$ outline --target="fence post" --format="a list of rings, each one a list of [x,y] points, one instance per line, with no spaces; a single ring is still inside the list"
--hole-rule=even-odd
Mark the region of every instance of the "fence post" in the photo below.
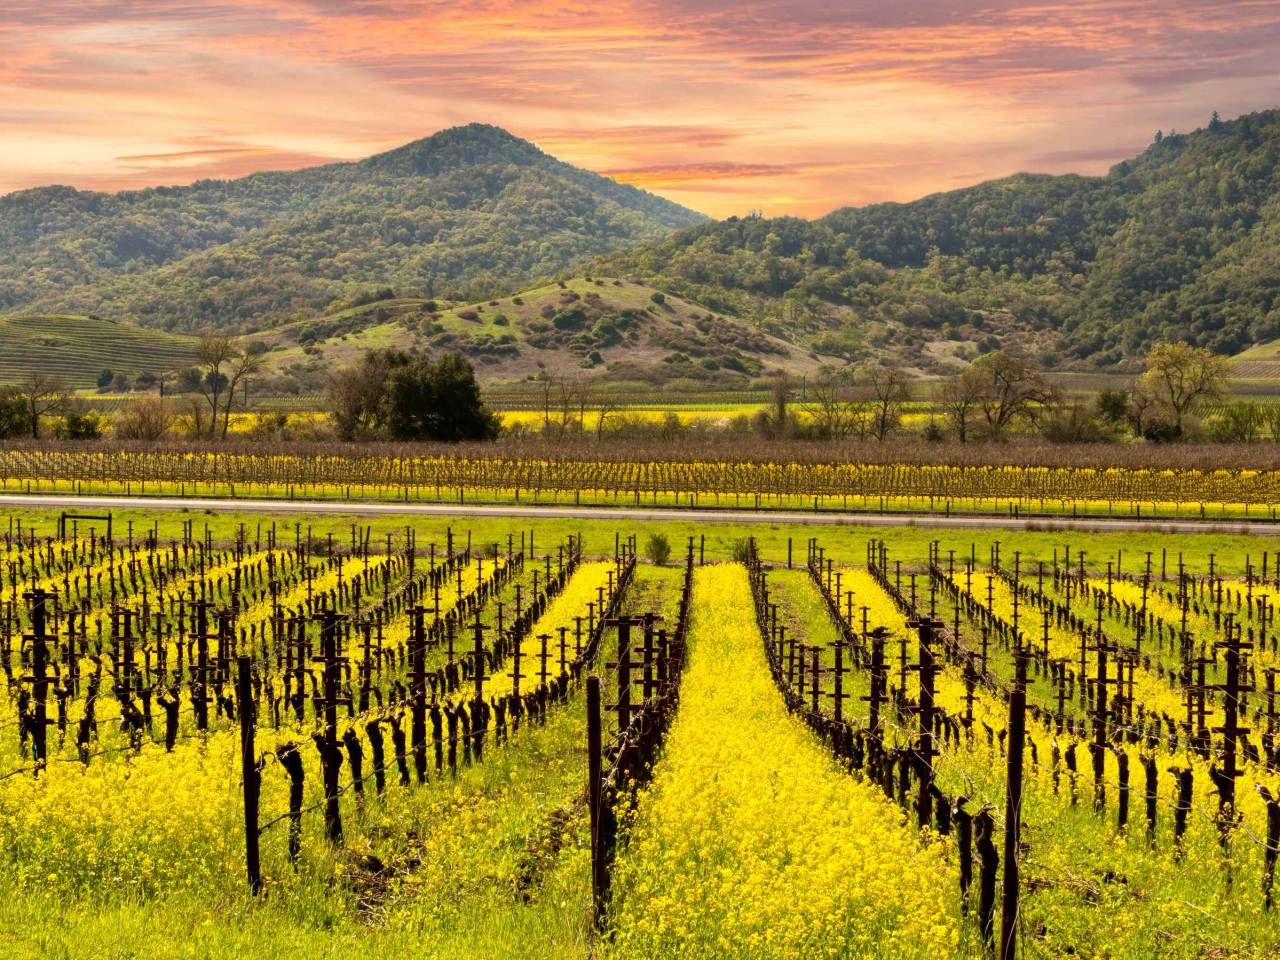
[[[247,878],[252,893],[259,894],[262,885],[260,867],[258,815],[259,807],[260,778],[255,749],[255,709],[252,697],[251,676],[251,657],[242,655],[237,658],[237,707],[240,724]]]

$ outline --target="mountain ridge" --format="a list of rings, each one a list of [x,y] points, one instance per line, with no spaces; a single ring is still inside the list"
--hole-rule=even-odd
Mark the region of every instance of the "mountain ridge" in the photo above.
[[[842,208],[817,219],[747,217],[698,225],[640,247],[603,256],[590,268],[647,282],[754,321],[767,330],[805,335],[816,348],[861,361],[886,350],[905,362],[930,364],[929,351],[950,351],[935,361],[971,359],[974,352],[1004,346],[1033,349],[1051,366],[1132,364],[1156,339],[1186,339],[1227,355],[1280,336],[1280,111],[1271,110],[1222,121],[1188,134],[1161,136],[1138,156],[1115,164],[1105,176],[1018,174],[908,201]]]
[[[434,284],[483,287],[517,283],[560,270],[575,260],[659,236],[705,218],[670,201],[566,164],[500,128],[476,124],[452,128],[360,161],[108,194],[58,186],[34,188],[0,197],[0,311],[104,313],[170,329],[267,326],[317,311],[361,284],[402,284],[435,294]],[[502,240],[507,249],[482,241],[485,232]]]

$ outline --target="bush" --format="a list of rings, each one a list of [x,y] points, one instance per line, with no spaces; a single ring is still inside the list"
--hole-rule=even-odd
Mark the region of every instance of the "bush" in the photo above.
[[[158,398],[146,398],[133,403],[116,418],[114,430],[117,438],[123,440],[155,441],[161,439],[173,426],[176,416],[171,404]]]
[[[654,304],[661,305],[665,304],[665,295],[661,292],[655,291],[651,294],[650,299]]]
[[[509,318],[503,313],[498,313],[492,317],[492,324],[499,326],[509,326]]]
[[[22,436],[29,436],[31,432],[31,423],[29,414],[23,397],[13,390],[0,390],[0,439]]]
[[[665,534],[655,533],[650,536],[645,545],[645,553],[649,560],[658,565],[664,565],[670,557],[671,549],[669,541]]]
[[[735,562],[744,563],[748,560],[750,552],[750,538],[739,538],[734,541],[732,545],[732,557]]]
[[[60,440],[90,440],[100,438],[103,432],[103,418],[98,411],[91,409],[71,409],[64,414],[60,421],[56,422],[54,428],[55,437]]]
[[[587,316],[581,306],[575,305],[555,314],[552,319],[553,326],[561,330],[577,330],[583,327]]]

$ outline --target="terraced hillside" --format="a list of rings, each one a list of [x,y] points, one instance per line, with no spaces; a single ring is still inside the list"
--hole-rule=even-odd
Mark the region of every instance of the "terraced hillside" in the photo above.
[[[133,377],[146,372],[156,374],[191,364],[193,360],[193,339],[99,318],[71,315],[32,315],[28,316],[0,316],[0,384],[20,381],[33,370],[60,375],[76,388],[93,387],[100,372],[106,368]]]

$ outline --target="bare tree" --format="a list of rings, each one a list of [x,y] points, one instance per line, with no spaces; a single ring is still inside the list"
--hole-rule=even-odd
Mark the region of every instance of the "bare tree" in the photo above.
[[[909,397],[910,379],[904,371],[898,367],[877,365],[868,368],[864,375],[871,392],[871,432],[878,441],[883,441],[899,426],[902,406]]]
[[[40,440],[40,423],[43,416],[59,412],[65,408],[70,392],[66,382],[59,377],[32,370],[25,379],[18,384],[17,390],[24,403],[33,439]]]
[[[251,352],[237,347],[229,368],[226,399],[224,409],[221,436],[225,440],[228,434],[230,418],[235,402],[237,390],[242,392],[242,409],[248,409],[248,389],[250,384],[264,366],[265,359],[263,354]]]
[[[1019,418],[1034,420],[1039,409],[1050,403],[1055,394],[1039,369],[1031,359],[1019,353],[997,351],[979,359],[973,366],[980,370],[984,382],[978,406],[984,418],[986,432],[992,438],[998,438]]]
[[[981,368],[971,365],[940,382],[935,399],[960,443],[967,443],[972,419],[977,416],[986,385],[986,378]]]
[[[832,377],[817,380],[805,389],[806,401],[801,408],[820,436],[833,439],[842,439],[865,427],[865,423],[869,420],[869,401],[857,389]]]
[[[1184,418],[1202,403],[1221,399],[1226,391],[1227,360],[1206,349],[1180,343],[1156,343],[1146,356],[1147,370],[1140,379],[1140,385],[1154,394],[1168,410],[1175,432],[1180,436],[1184,426]]]
[[[228,381],[226,369],[240,354],[231,336],[207,336],[198,341],[195,353],[201,374],[198,385],[199,392],[211,409],[207,429],[203,417],[199,417],[199,423],[191,425],[198,431],[193,435],[213,439],[217,434],[219,415],[222,411],[222,398],[227,393]]]

